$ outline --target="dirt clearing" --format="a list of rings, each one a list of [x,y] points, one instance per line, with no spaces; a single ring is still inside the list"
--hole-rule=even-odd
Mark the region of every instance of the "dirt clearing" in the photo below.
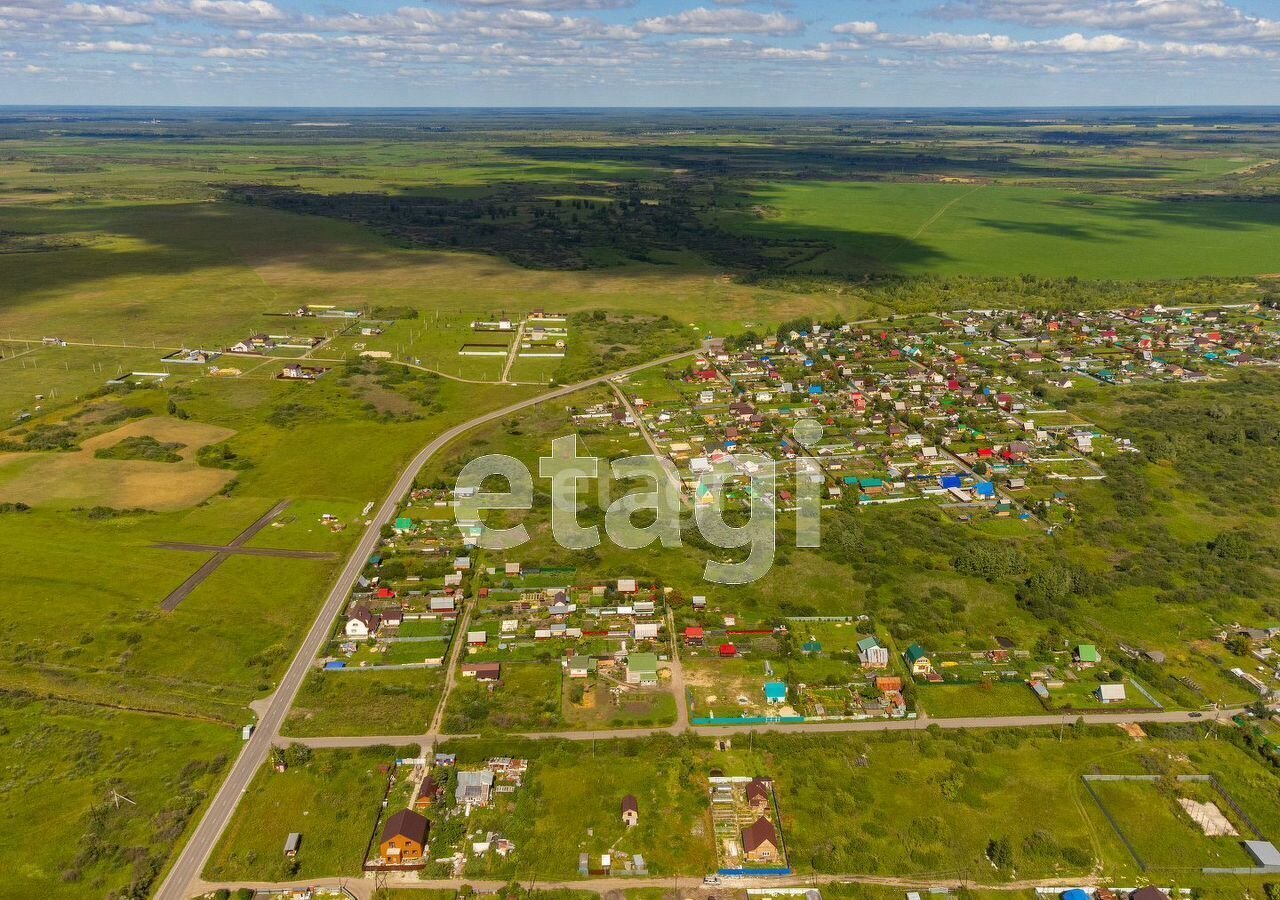
[[[198,466],[195,455],[200,447],[228,439],[236,433],[229,429],[183,420],[155,417],[131,422],[115,430],[83,441],[81,451],[0,454],[0,502],[23,502],[33,506],[105,506],[121,509],[142,508],[161,511],[191,508],[219,491],[235,476],[231,471]],[[145,435],[166,443],[182,443],[181,461],[174,463],[94,458],[94,450],[112,447],[125,438]]]

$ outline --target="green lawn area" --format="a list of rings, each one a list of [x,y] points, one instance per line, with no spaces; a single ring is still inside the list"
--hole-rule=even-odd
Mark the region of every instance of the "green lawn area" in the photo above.
[[[873,271],[1011,276],[1026,273],[1055,277],[1146,279],[1263,273],[1276,269],[1271,249],[1280,235],[1280,211],[1251,203],[1220,200],[1181,202],[1046,187],[991,184],[935,184],[809,182],[771,185],[754,193],[751,200],[774,211],[773,216],[747,220],[736,214],[725,219],[747,233],[772,237],[804,237],[831,242],[835,248],[800,266],[803,271],[854,273]]]
[[[269,760],[255,776],[204,869],[204,877],[215,880],[273,880],[358,874],[377,818],[388,780],[378,767],[393,763],[398,753],[390,747],[314,751],[306,762],[293,762],[284,773],[275,772]],[[284,842],[291,831],[302,834],[301,850],[292,861],[283,855]]]
[[[408,734],[416,734],[425,732],[441,696],[444,679],[443,671],[428,669],[361,672],[309,672],[283,727],[283,732],[290,736]]]
[[[1045,709],[1027,685],[1020,683],[996,683],[989,686],[979,685],[920,685],[916,692],[917,702],[931,718],[1046,714]]]
[[[1093,782],[1092,787],[1144,862],[1153,869],[1179,869],[1187,867],[1248,867],[1254,864],[1239,842],[1254,837],[1245,833],[1240,837],[1208,837],[1177,804],[1176,797],[1187,797],[1200,802],[1213,801],[1224,814],[1231,815],[1227,805],[1206,786],[1180,784],[1172,788],[1146,782]]]
[[[516,662],[503,664],[501,681],[493,691],[473,678],[458,678],[447,700],[444,728],[447,733],[456,734],[495,731],[529,732],[560,729],[566,726],[561,716],[562,670],[557,662]]]
[[[190,719],[127,712],[0,692],[0,741],[5,747],[0,784],[0,854],[6,870],[0,896],[79,900],[127,893],[144,897],[185,837],[239,746],[239,733],[228,727]],[[112,791],[129,799],[115,802]]]

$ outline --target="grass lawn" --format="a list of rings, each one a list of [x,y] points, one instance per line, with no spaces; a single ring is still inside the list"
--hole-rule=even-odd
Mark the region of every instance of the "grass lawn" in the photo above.
[[[981,685],[922,685],[917,688],[916,695],[919,704],[932,718],[1046,714],[1044,708],[1027,685],[1019,683],[995,683],[988,687]]]
[[[377,818],[388,780],[378,767],[393,763],[397,753],[390,747],[314,751],[308,761],[293,763],[284,774],[275,772],[269,760],[253,780],[205,867],[204,877],[214,880],[276,880],[358,874]],[[291,831],[303,834],[300,852],[292,861],[283,855],[284,842]]]
[[[441,696],[444,676],[441,670],[414,669],[364,672],[309,672],[283,727],[283,732],[289,736],[411,734],[425,732]]]

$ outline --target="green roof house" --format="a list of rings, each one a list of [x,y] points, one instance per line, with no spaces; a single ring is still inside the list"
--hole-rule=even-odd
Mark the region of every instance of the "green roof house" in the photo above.
[[[1077,664],[1082,667],[1090,667],[1100,663],[1100,655],[1095,645],[1087,644],[1082,644],[1077,646],[1073,655]]]
[[[658,681],[657,671],[658,661],[655,653],[630,653],[627,658],[627,670],[626,679],[628,683],[646,686],[656,685]]]
[[[913,674],[919,674],[923,675],[932,672],[932,665],[931,660],[924,648],[917,644],[912,644],[908,648],[905,654],[905,658]]]

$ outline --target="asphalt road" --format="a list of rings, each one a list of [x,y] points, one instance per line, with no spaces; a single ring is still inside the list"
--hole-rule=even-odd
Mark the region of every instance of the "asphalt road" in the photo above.
[[[683,359],[699,351],[686,351],[566,386],[479,416],[443,432],[416,454],[399,476],[355,547],[274,694],[269,698],[252,737],[246,742],[228,775],[156,893],[157,900],[181,900],[189,895],[189,887],[197,880],[217,840],[229,822],[245,789],[266,759],[306,675],[329,634],[333,622],[378,543],[382,525],[392,521],[403,498],[411,488],[417,473],[433,455],[468,430],[617,377]]]

